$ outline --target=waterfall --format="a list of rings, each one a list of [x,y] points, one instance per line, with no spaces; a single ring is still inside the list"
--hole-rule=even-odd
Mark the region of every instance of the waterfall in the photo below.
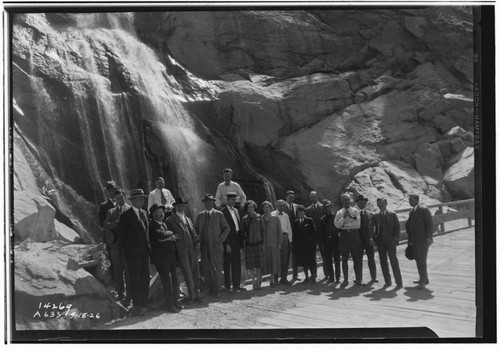
[[[103,150],[89,149],[89,153],[103,152],[111,169],[107,170],[124,186],[130,185],[130,180],[122,169],[129,166],[128,160],[136,155],[126,154],[127,143],[140,140],[140,132],[134,129],[132,133],[134,137],[127,138],[124,128],[137,116],[132,116],[128,93],[112,93],[110,80],[102,75],[103,50],[110,47],[118,57],[129,80],[133,85],[139,101],[140,119],[148,121],[154,133],[162,139],[164,149],[172,163],[179,192],[173,191],[174,195],[181,195],[198,209],[202,205],[197,203],[205,191],[204,186],[203,170],[207,165],[207,144],[195,133],[193,120],[180,103],[186,99],[176,81],[170,74],[151,48],[140,42],[130,28],[133,18],[132,14],[79,14],[77,27],[83,38],[80,47],[83,60],[83,67],[92,86],[100,121],[100,127],[104,135],[105,146]],[[133,149],[144,149],[144,145],[136,145]],[[84,101],[81,109],[85,109]],[[82,118],[86,117],[82,111]]]

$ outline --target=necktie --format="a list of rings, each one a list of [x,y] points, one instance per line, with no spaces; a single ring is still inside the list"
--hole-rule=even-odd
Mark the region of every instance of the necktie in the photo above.
[[[160,190],[161,194],[161,202],[164,206],[165,205],[167,201],[166,202],[166,198],[164,194],[163,190]]]
[[[147,222],[143,212],[141,212],[143,211],[139,209],[140,219],[141,217],[141,222],[144,228],[146,229],[147,225],[147,223],[145,222]]]
[[[123,211],[122,207],[123,208],[122,206],[118,206],[118,214],[121,215],[122,213],[122,209]]]

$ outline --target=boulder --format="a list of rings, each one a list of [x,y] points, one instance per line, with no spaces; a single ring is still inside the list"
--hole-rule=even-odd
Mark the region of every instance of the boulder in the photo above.
[[[447,168],[444,173],[444,183],[449,192],[453,195],[455,199],[467,199],[474,198],[474,150],[472,147],[468,147],[464,150],[451,161],[452,165]]]
[[[14,203],[13,212],[15,241],[21,241],[29,237],[36,242],[45,242],[53,240],[57,238],[54,221],[55,213],[55,209],[41,196],[28,191],[14,191]]]
[[[426,194],[428,190],[428,187],[425,181],[422,177],[414,168],[407,164],[403,162],[399,161],[384,161],[380,163],[380,167],[390,176],[391,181],[397,189],[406,194]]]
[[[443,180],[443,176],[442,167],[445,163],[438,145],[426,143],[419,146],[415,152],[415,163],[416,169],[424,179],[428,185],[434,185],[440,187]]]
[[[16,310],[16,324],[22,326],[17,330],[56,329],[60,330],[81,329],[89,329],[95,324],[108,321],[119,316],[120,312],[114,300],[101,283],[96,280],[92,275],[83,269],[69,270],[67,266],[69,261],[79,259],[78,249],[73,246],[65,246],[60,242],[55,241],[43,243],[26,241],[19,246],[14,248],[14,302]],[[94,317],[89,314],[84,318],[74,316],[84,312],[92,313]],[[51,316],[50,312],[61,311],[62,317]]]

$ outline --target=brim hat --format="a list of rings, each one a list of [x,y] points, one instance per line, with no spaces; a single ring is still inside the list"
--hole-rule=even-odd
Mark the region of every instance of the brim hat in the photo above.
[[[203,197],[202,202],[210,201],[214,201],[215,203],[215,199],[213,195],[211,194],[205,194],[204,199]]]
[[[188,204],[188,202],[183,200],[183,198],[181,197],[177,197],[175,202],[172,205],[174,206],[182,204]]]
[[[363,201],[369,202],[368,201],[368,199],[362,195],[359,195],[356,200],[356,202]]]
[[[166,207],[164,205],[160,204],[153,204],[149,210],[150,214],[150,215],[154,215],[153,214],[156,210],[161,208],[165,213]]]
[[[112,180],[107,182],[105,187],[102,189],[109,190],[113,190],[118,188],[118,187],[115,182],[115,181]]]
[[[144,198],[149,196],[147,195],[145,195],[143,190],[141,189],[133,189],[130,193],[129,199],[140,198]]]

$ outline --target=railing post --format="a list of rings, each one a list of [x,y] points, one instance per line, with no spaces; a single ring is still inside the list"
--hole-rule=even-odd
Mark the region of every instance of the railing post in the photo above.
[[[440,224],[440,230],[442,233],[445,232],[445,228],[444,221]],[[443,207],[441,206],[439,206],[438,211],[439,214],[443,214]]]

